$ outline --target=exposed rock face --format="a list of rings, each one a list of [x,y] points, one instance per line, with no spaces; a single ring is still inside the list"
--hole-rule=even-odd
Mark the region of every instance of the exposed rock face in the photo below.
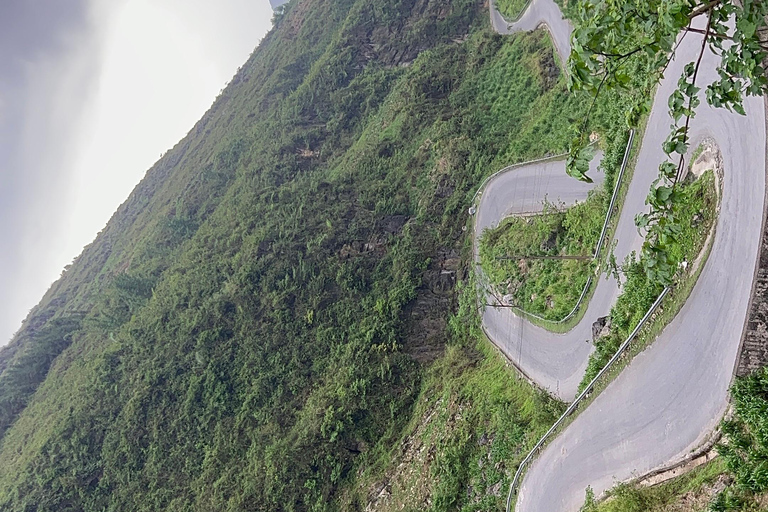
[[[500,496],[501,493],[502,481],[498,481],[497,483],[489,487],[488,488],[486,492],[489,495],[496,496]]]
[[[381,227],[384,232],[388,234],[396,234],[400,232],[410,217],[403,215],[392,215],[384,218],[381,222]]]
[[[540,245],[540,251],[547,253],[555,249],[557,245],[557,241],[559,230],[553,230],[549,235],[547,239],[543,241]]]
[[[610,333],[611,321],[609,316],[599,317],[593,324],[592,327],[592,334],[593,342],[598,340],[600,338],[606,336]]]
[[[704,149],[702,152],[691,166],[690,171],[693,176],[697,179],[703,175],[707,170],[720,168],[722,164],[718,161],[720,157],[716,148],[710,144],[706,144]]]
[[[545,88],[550,89],[555,86],[560,75],[560,70],[553,52],[544,52],[539,59],[538,64],[539,73]]]
[[[269,0],[271,6],[273,10],[287,3],[290,0]]]
[[[405,341],[403,350],[419,362],[428,363],[432,361],[442,354],[445,346],[446,310],[450,307],[456,282],[460,277],[460,255],[457,249],[443,248],[438,250],[434,260],[423,276],[422,286],[418,289],[416,298],[405,310]]]

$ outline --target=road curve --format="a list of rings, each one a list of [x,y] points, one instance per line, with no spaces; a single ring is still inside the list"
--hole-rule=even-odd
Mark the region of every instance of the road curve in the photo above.
[[[715,428],[727,405],[727,396],[748,306],[761,232],[765,190],[766,153],[765,110],[762,98],[749,98],[745,103],[747,117],[702,105],[694,121],[693,142],[711,136],[721,147],[724,169],[722,204],[711,253],[688,302],[650,348],[641,354],[544,450],[525,476],[518,495],[517,512],[578,511],[588,485],[598,495],[619,482],[682,459]],[[552,336],[505,310],[485,309],[482,322],[490,338],[533,380],[563,398],[572,397],[592,346],[584,342],[587,324],[608,311],[618,292],[617,283],[602,278],[582,322],[570,333]],[[634,214],[645,209],[644,198],[664,156],[660,148],[670,123],[665,104],[685,64],[696,58],[702,39],[688,33],[660,86],[617,228],[617,258],[639,247],[642,241],[633,225]],[[516,174],[541,175],[540,194],[555,196],[570,185],[580,187],[572,181],[566,185],[543,168],[534,166],[500,174],[488,183],[478,206],[475,234],[520,206],[501,204],[505,195],[517,190]],[[558,10],[554,20],[546,19],[557,40],[570,35],[570,25],[564,24]],[[714,79],[715,56],[707,52],[700,74],[702,84]],[[551,13],[553,0],[534,0],[530,8]],[[492,5],[491,19],[497,14]],[[516,31],[514,25],[505,32]]]
[[[573,28],[569,20],[564,18],[558,6],[551,0],[532,0],[524,13],[513,23],[509,23],[496,8],[495,0],[491,0],[489,5],[492,27],[498,34],[507,35],[519,32],[529,32],[543,26],[549,30],[555,47],[560,57],[562,62],[566,62],[570,54],[571,49],[570,42],[570,35]]]
[[[521,318],[508,308],[486,307],[483,312],[483,328],[488,336],[522,372],[539,385],[560,398],[572,400],[585,369],[592,345],[586,342],[591,336],[591,322],[584,320],[571,331],[563,335],[554,334]],[[475,218],[474,232],[479,235],[486,229],[497,226],[499,221],[512,214],[532,213],[541,212],[545,200],[551,203],[570,205],[587,198],[588,192],[596,186],[575,180],[565,173],[565,162],[561,160],[537,163],[502,171],[490,179],[482,191]],[[591,161],[591,175],[596,183],[602,183],[603,175],[597,168],[601,155]],[[475,243],[475,262],[479,265],[478,243]]]

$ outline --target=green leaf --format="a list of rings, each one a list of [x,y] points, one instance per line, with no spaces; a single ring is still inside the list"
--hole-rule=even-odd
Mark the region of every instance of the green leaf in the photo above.
[[[743,18],[737,21],[736,26],[736,30],[740,33],[740,38],[745,39],[751,38],[756,34],[757,24],[747,19]]]
[[[667,202],[672,195],[673,191],[673,187],[667,186],[660,186],[656,188],[655,192],[657,199],[661,202]]]

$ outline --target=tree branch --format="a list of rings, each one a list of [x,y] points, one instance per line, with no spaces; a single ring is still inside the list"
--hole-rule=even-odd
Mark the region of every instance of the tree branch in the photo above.
[[[694,72],[691,84],[695,86],[697,77],[703,56],[705,52],[707,44],[707,38],[703,36],[701,49],[695,65]],[[688,110],[688,114],[686,117],[685,130],[683,136],[683,143],[687,144],[689,136],[689,126],[692,115],[692,102],[695,95],[689,97]],[[675,179],[673,186],[675,186],[681,177],[685,164],[684,154],[681,154]],[[711,23],[711,12],[708,17],[707,25],[704,32],[708,34]]]
[[[620,59],[624,59],[642,50],[645,46],[638,47],[633,50],[623,54],[611,53],[607,53],[596,50],[590,47],[585,45],[584,48],[588,50],[594,54],[599,55],[603,57],[615,58]]]
[[[590,117],[595,106],[600,93],[610,73],[606,64],[606,68],[602,79],[594,96],[588,111],[584,119],[581,131],[584,132],[586,131]]]
[[[689,26],[684,29],[685,31],[694,33],[703,34],[709,37],[713,37],[726,40],[732,40],[732,37],[726,35],[714,33],[700,29],[693,28]]]
[[[674,47],[668,58],[666,63],[662,69],[661,74],[663,75],[671,62],[674,58],[677,50],[680,45],[683,41],[688,32],[684,30],[683,34],[677,42]]]
[[[495,258],[498,260],[566,260],[588,260],[593,259],[593,255],[565,255],[551,256],[547,255],[537,256],[532,256],[512,255],[510,256],[502,256]]]
[[[711,11],[711,9],[723,3],[723,0],[713,0],[701,5],[692,11],[690,15],[689,14],[689,19],[692,19],[698,16],[707,12]]]

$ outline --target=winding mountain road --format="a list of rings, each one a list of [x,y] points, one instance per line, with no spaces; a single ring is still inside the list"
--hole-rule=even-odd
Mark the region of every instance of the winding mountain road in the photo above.
[[[591,325],[595,318],[606,315],[618,291],[608,292],[607,282],[602,279],[583,319],[574,329],[564,334],[557,334],[535,325],[514,313],[512,309],[487,307],[483,312],[483,328],[488,336],[524,374],[540,386],[562,399],[570,401],[575,397],[578,385],[584,373],[589,355],[593,348],[592,344],[584,342],[591,338]],[[560,204],[571,205],[586,198],[589,191],[603,181],[603,174],[597,168],[600,158],[599,154],[591,163],[590,175],[594,179],[594,185],[575,180],[566,174],[564,160],[539,163],[503,171],[491,179],[482,190],[475,218],[474,232],[479,235],[486,229],[494,227],[503,219],[512,214],[541,212],[544,200]],[[475,261],[479,265],[478,244],[475,244]],[[614,289],[618,286],[612,281]]]
[[[548,29],[552,37],[554,46],[563,62],[567,61],[571,51],[570,40],[572,26],[568,20],[564,19],[560,10],[555,1],[547,1],[533,0],[515,23],[509,23],[496,8],[494,0],[490,0],[490,8],[491,24],[496,32],[503,35],[507,35],[519,32],[530,32],[542,26]]]
[[[766,144],[765,109],[762,97],[745,100],[746,117],[702,104],[693,123],[692,149],[705,137],[714,139],[721,149],[724,169],[721,209],[711,252],[688,302],[649,349],[643,352],[544,450],[530,468],[520,486],[516,512],[576,512],[583,503],[587,485],[598,495],[618,483],[677,462],[703,443],[717,425],[727,406],[728,394],[748,306],[760,241],[766,185]],[[506,308],[485,308],[482,325],[492,341],[533,381],[565,400],[573,399],[591,350],[591,324],[597,317],[607,315],[620,290],[615,280],[601,278],[583,320],[567,334],[552,334],[525,321]],[[543,199],[572,203],[585,197],[589,187],[564,175],[564,163],[545,162],[498,173],[483,188],[475,221],[475,236],[513,212],[534,211]],[[664,155],[660,148],[670,125],[666,104],[685,64],[695,59],[701,46],[700,36],[689,32],[658,89],[635,170],[617,226],[615,255],[620,260],[643,243],[634,225],[634,214],[645,210],[645,197]],[[567,57],[571,28],[552,0],[535,0],[517,23],[507,24],[491,4],[491,20],[495,29],[504,34],[548,25],[561,58]],[[706,52],[700,73],[700,84],[714,80],[716,57]]]

